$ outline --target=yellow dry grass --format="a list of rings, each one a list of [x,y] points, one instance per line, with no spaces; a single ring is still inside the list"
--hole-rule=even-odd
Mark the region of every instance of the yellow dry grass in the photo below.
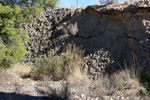
[[[140,84],[139,80],[138,79],[133,72],[130,71],[132,70],[122,70],[124,71],[119,71],[119,72],[114,74],[114,79],[116,84],[116,88],[121,90],[124,89],[133,88],[137,88],[137,89],[141,87]]]
[[[16,73],[23,74],[27,74],[31,71],[32,65],[25,64],[17,63],[18,64],[13,64],[15,65],[11,68],[8,68],[6,71],[7,74]]]
[[[93,82],[88,76],[86,72],[82,72],[79,67],[75,67],[75,69],[73,73],[69,75],[68,79],[69,83],[73,86],[82,86],[89,85]]]

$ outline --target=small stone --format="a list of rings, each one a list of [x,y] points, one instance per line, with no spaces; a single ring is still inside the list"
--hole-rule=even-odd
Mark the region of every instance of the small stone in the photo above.
[[[34,86],[34,82],[31,82],[31,85]]]
[[[81,98],[86,98],[84,94],[81,94]]]
[[[98,97],[94,100],[99,100],[99,97]]]
[[[8,85],[10,85],[10,82],[7,82]]]
[[[76,100],[80,98],[79,96],[75,95],[73,98],[73,100]]]
[[[89,97],[85,98],[88,100],[91,100],[91,98]]]
[[[111,96],[111,99],[109,100],[114,100]]]

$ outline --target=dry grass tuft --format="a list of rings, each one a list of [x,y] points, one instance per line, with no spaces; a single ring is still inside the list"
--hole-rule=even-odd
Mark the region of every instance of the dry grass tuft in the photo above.
[[[132,70],[128,70],[126,69],[122,71],[120,71],[117,73],[115,73],[113,77],[115,82],[115,85],[118,90],[122,90],[127,89],[136,88],[137,89],[141,87],[139,82],[138,77],[135,77],[135,74],[130,71]]]
[[[7,69],[3,71],[5,73],[9,75],[9,74],[16,73],[19,75],[24,75],[28,74],[31,70],[32,69],[32,65],[25,64],[17,63],[18,64],[14,64],[13,67]]]
[[[82,72],[80,68],[79,70],[79,66],[78,68],[77,66],[73,73],[69,75],[68,79],[69,83],[73,86],[83,86],[88,85],[88,86],[92,84],[93,80],[89,79],[89,78],[86,72]]]
[[[32,65],[22,64],[18,63],[16,64],[15,64],[11,71],[14,72],[28,73],[29,73],[32,67]]]
[[[89,96],[90,95],[90,91],[92,91],[88,88],[91,87],[92,89],[92,85],[94,82],[92,79],[91,80],[87,74],[87,72],[80,71],[82,70],[78,68],[80,67],[76,67],[73,73],[68,76],[67,80],[69,83],[71,87],[71,93],[75,93],[75,94],[79,95],[83,94]]]

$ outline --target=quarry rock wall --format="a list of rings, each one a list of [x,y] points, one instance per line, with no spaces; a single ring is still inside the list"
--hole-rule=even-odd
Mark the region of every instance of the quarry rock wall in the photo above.
[[[29,30],[28,34],[30,37],[30,41],[27,48],[28,52],[25,60],[27,62],[35,62],[36,58],[41,58],[47,55],[49,51],[53,50],[56,54],[61,53],[65,45],[72,43],[84,50],[85,50],[84,58],[82,66],[84,68],[88,68],[89,73],[96,78],[104,71],[109,72],[117,71],[115,69],[120,69],[126,65],[134,67],[142,66],[143,69],[147,69],[150,65],[150,7],[149,3],[138,2],[133,4],[117,4],[99,5],[89,6],[86,8],[70,9],[72,8],[61,8],[49,10],[44,11],[42,17],[36,20],[33,25],[28,25],[23,28]]]

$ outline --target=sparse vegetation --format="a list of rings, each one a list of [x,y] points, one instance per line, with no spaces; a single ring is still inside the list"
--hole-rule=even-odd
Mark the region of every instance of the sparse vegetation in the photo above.
[[[53,88],[48,86],[47,87],[48,89],[47,90],[41,89],[40,90],[37,86],[36,89],[39,94],[45,95],[44,96],[46,97],[42,99],[47,100],[61,100],[59,99],[66,100],[70,100],[70,86],[68,82],[61,84],[64,86],[62,87],[61,88],[59,91],[54,87]]]
[[[123,70],[122,70],[114,74],[114,80],[116,81],[115,84],[116,88],[120,90],[124,90],[132,87],[133,83],[135,85],[133,86],[137,88],[140,87],[140,82],[139,84],[138,76],[135,75],[134,70],[135,69],[125,69]]]
[[[134,54],[133,56],[133,60],[131,64],[131,67],[128,67],[125,62],[125,67],[120,69],[123,69],[121,70],[120,70],[110,75],[102,75],[102,76],[99,80],[100,88],[102,88],[99,92],[103,90],[108,91],[106,92],[110,91],[114,91],[112,92],[114,93],[118,91],[128,91],[130,93],[129,91],[131,91],[131,93],[135,93],[132,96],[128,94],[130,99],[137,100],[149,100],[147,99],[149,96],[150,86],[149,82],[150,84],[150,78],[149,74],[145,73],[143,69],[144,69],[140,64],[138,61],[138,59]],[[140,95],[140,97],[137,96]]]
[[[37,79],[41,79],[45,76],[49,76],[50,77],[54,80],[66,79],[68,76],[70,74],[74,72],[75,68],[76,67],[80,68],[82,61],[82,59],[83,51],[73,45],[73,47],[70,43],[64,50],[64,53],[60,55],[54,55],[54,53],[52,52],[49,53],[48,57],[43,58],[45,59],[39,60],[35,63],[35,67],[32,70],[30,74],[31,76],[32,77],[37,80]]]
[[[89,78],[88,74],[86,74],[88,73],[84,71],[84,72],[79,69],[79,67],[75,67],[77,68],[74,70],[75,71],[71,73],[67,79],[71,85],[78,87],[81,86],[90,85],[91,84],[93,80]]]
[[[37,66],[33,67],[30,66],[26,67],[20,64],[16,64],[14,67],[7,70],[7,73],[15,73],[20,74],[18,73],[23,73],[25,74],[30,73],[34,79],[43,79],[46,75],[48,79],[48,80],[44,80],[42,81],[47,81],[47,85],[42,87],[44,88],[42,89],[41,89],[37,87],[37,92],[45,96],[45,100],[57,100],[61,98],[65,100],[69,100],[71,95],[71,90],[76,93],[79,94],[84,93],[82,94],[90,95],[90,93],[91,92],[97,97],[109,96],[113,96],[117,94],[118,90],[119,91],[126,94],[126,95],[129,99],[138,100],[148,100],[149,92],[149,85],[150,79],[148,74],[144,72],[140,72],[139,68],[134,66],[138,62],[134,61],[133,65],[134,67],[127,68],[127,66],[123,69],[110,75],[103,74],[100,78],[99,81],[90,79],[86,71],[84,72],[80,69],[82,58],[83,51],[79,50],[80,49],[74,46],[76,45],[68,45],[64,50],[63,54],[59,55],[54,55],[54,53],[52,53],[48,57],[38,61]],[[58,90],[54,87],[49,86],[49,80],[50,82],[49,77],[56,80],[61,79],[61,80],[65,79],[67,80],[63,82],[66,84],[63,84],[61,90]],[[16,92],[21,90],[19,89],[20,87],[16,85]],[[91,87],[90,92],[87,87]],[[125,91],[128,91],[128,93],[125,93]],[[64,65],[66,69],[61,69],[64,68]],[[56,68],[52,68],[52,67],[56,67]],[[41,76],[38,75],[41,74]]]

